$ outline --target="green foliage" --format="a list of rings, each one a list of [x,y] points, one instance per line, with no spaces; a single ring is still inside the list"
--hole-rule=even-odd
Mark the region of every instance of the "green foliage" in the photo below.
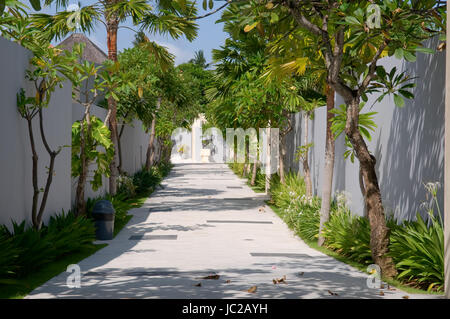
[[[79,11],[79,22],[78,29],[85,33],[89,33],[94,31],[96,26],[101,24],[106,26],[106,19],[112,15],[117,17],[120,24],[129,19],[136,28],[152,33],[167,34],[174,38],[179,38],[184,35],[191,42],[197,34],[197,25],[193,19],[189,19],[196,15],[197,9],[193,2],[189,0],[185,0],[167,1],[163,0],[155,1],[156,6],[150,5],[150,1],[140,0],[127,1],[103,2],[82,6]],[[60,39],[75,30],[70,24],[66,23],[73,13],[64,10],[52,15],[43,13],[35,14],[31,14],[33,26],[41,31],[41,37],[45,37],[49,40]],[[46,4],[56,4],[57,9],[67,6],[67,1],[53,0],[47,0]]]
[[[393,258],[399,273],[398,278],[401,280],[413,281],[430,291],[433,289],[440,291],[444,290],[444,238],[443,227],[441,223],[436,217],[429,215],[431,223],[429,227],[420,214],[417,214],[417,221],[406,221],[400,226],[395,227],[392,231],[391,235],[390,254]]]
[[[345,132],[346,123],[347,119],[347,106],[343,104],[336,108],[330,111],[336,115],[331,119],[332,123],[331,130],[336,139],[340,135]],[[368,112],[366,113],[359,113],[358,127],[361,135],[370,141],[371,139],[370,131],[374,132],[377,127],[374,121],[374,117],[378,112]],[[354,162],[355,154],[353,147],[348,138],[345,134],[345,140],[347,149],[344,153],[344,157],[346,158],[350,157],[351,162]],[[365,103],[360,103],[360,111],[365,107]]]
[[[132,198],[136,196],[136,187],[133,182],[133,179],[126,175],[127,174],[124,174],[120,175],[117,181],[118,185],[118,190],[116,191],[120,194],[124,194],[126,198]]]
[[[17,248],[14,244],[13,240],[8,234],[5,230],[4,226],[0,231],[0,286],[2,283],[2,281],[16,274],[18,270],[17,261],[18,257],[20,256],[21,250]]]
[[[81,130],[84,129],[85,147],[84,151],[88,165],[94,162],[96,163],[96,168],[91,183],[93,190],[99,189],[102,185],[102,176],[109,176],[109,164],[114,155],[114,147],[110,139],[110,130],[101,120],[94,116],[91,116],[90,121],[90,125],[88,125],[87,120],[74,122],[72,126],[72,176],[76,177],[80,175],[82,169],[81,164]]]
[[[285,177],[285,184],[278,183],[271,185],[271,191],[272,199],[276,206],[283,208],[288,208],[292,204],[292,200],[300,197],[306,195],[306,188],[304,180],[297,175],[293,173],[288,173]]]
[[[67,214],[63,212],[59,215],[51,216],[48,226],[45,231],[45,238],[52,243],[59,256],[71,253],[75,251],[78,251],[85,247],[89,246],[95,239],[95,228],[93,223],[85,217],[76,217],[73,213],[69,212]]]
[[[314,240],[318,235],[320,221],[320,217],[319,213],[320,209],[320,199],[316,197],[306,197],[306,186],[303,178],[293,173],[288,173],[285,177],[285,183],[281,184],[278,180],[274,180],[271,184],[271,188],[272,200],[276,206],[282,208],[281,212],[281,216],[286,223],[291,228],[302,238],[306,240]]]
[[[79,251],[84,248],[90,246],[95,239],[95,227],[91,220],[81,217],[77,218],[70,212],[66,213],[62,212],[60,215],[51,217],[48,226],[44,226],[39,230],[29,227],[27,229],[25,221],[20,224],[13,222],[13,230],[9,231],[6,226],[2,226],[0,230],[0,246],[2,249],[0,263],[0,284],[5,283],[14,284],[14,281],[7,281],[4,279],[10,279],[19,278],[29,274],[47,264],[59,259],[65,255]]]
[[[399,274],[397,279],[408,284],[429,290],[442,291],[444,280],[444,242],[442,222],[439,218],[434,216],[432,208],[437,204],[436,195],[438,187],[429,182],[425,187],[433,198],[428,211],[428,222],[418,213],[416,221],[406,221],[399,225],[394,219],[387,220],[387,225],[391,230],[390,239],[389,254],[393,259]],[[336,200],[332,203],[330,219],[325,225],[323,232],[325,240],[325,247],[359,264],[365,265],[373,263],[370,246],[370,227],[369,220],[364,217],[353,215],[347,205],[344,193],[336,195]],[[276,177],[271,180],[271,187],[272,203],[280,209],[278,213],[288,226],[292,229],[303,239],[307,241],[317,240],[320,221],[320,199],[316,197],[310,198],[305,197],[305,184],[303,179],[292,173],[287,173],[285,184],[281,184]],[[242,164],[232,164],[232,170],[238,174],[242,173]],[[439,207],[437,209],[440,215]]]
[[[373,263],[371,254],[370,243],[370,227],[368,219],[353,215],[346,206],[335,205],[328,222],[326,223],[324,231],[325,245],[336,252],[362,264],[369,264]]]
[[[314,146],[314,143],[308,143],[310,144],[302,145],[297,147],[297,151],[295,153],[295,157],[297,161],[299,160],[303,160],[308,153],[310,149]]]
[[[142,193],[147,191],[151,188],[153,188],[158,185],[160,181],[160,177],[156,174],[156,170],[153,168],[149,171],[143,169],[135,174],[133,177],[133,182],[136,187],[137,194],[138,193]]]

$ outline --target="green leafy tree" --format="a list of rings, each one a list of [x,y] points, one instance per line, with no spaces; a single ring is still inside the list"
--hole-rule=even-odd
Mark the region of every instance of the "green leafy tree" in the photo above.
[[[202,68],[205,69],[209,67],[209,65],[206,61],[203,50],[198,50],[200,51],[196,51],[194,55],[194,58],[189,61],[189,62]]]
[[[184,35],[189,41],[195,37],[197,27],[193,18],[196,12],[195,2],[184,0],[169,1],[165,0],[150,1],[144,0],[106,0],[82,7],[75,12],[65,11],[59,11],[55,15],[43,14],[36,14],[32,15],[35,27],[41,29],[41,36],[50,39],[58,39],[77,29],[88,33],[94,30],[97,23],[100,23],[106,27],[108,51],[108,58],[114,62],[117,61],[117,33],[123,22],[130,19],[134,26],[152,33],[167,34],[174,38],[178,38]],[[118,143],[117,116],[117,104],[115,98],[111,97],[108,100],[108,107],[111,111],[109,121],[111,132],[111,138],[116,150]],[[110,193],[114,195],[117,189],[117,166],[116,153],[110,165],[110,174],[109,187]],[[66,8],[69,0],[46,0],[45,5],[56,4],[57,9]],[[155,45],[153,49],[159,48]]]
[[[247,26],[257,26],[268,17],[277,15],[279,19],[274,19],[271,27],[280,30],[287,30],[288,34],[279,42],[285,42],[280,48],[287,59],[290,55],[293,62],[301,66],[303,56],[289,54],[289,48],[293,42],[298,41],[297,30],[301,34],[307,33],[315,44],[316,56],[321,59],[326,71],[326,81],[345,101],[347,114],[345,132],[360,163],[364,181],[365,191],[364,196],[371,228],[371,249],[373,259],[381,268],[385,277],[391,277],[397,274],[392,260],[387,254],[389,243],[389,230],[386,224],[380,189],[375,168],[375,158],[370,152],[359,128],[360,103],[367,100],[367,94],[377,92],[393,94],[396,105],[402,106],[403,98],[412,98],[408,90],[391,90],[394,86],[385,69],[377,63],[383,56],[394,56],[415,62],[417,52],[430,52],[422,47],[422,41],[441,32],[438,22],[443,16],[443,8],[438,7],[438,1],[393,1],[389,0],[371,1],[325,1],[303,2],[289,1],[250,1],[247,9],[241,12],[248,20]],[[375,4],[381,13],[374,27],[371,22],[372,12],[369,6]],[[281,54],[276,49],[273,54]]]
[[[36,42],[30,39],[27,43],[29,48],[33,48],[33,56],[30,61],[31,68],[26,73],[26,79],[30,81],[34,84],[34,94],[28,96],[22,88],[17,95],[17,105],[19,113],[27,122],[30,144],[32,155],[32,182],[33,190],[32,207],[31,211],[32,215],[32,223],[34,228],[39,229],[42,227],[42,218],[44,213],[54,174],[55,161],[57,156],[61,151],[64,146],[59,146],[54,150],[47,141],[44,124],[44,110],[48,108],[52,95],[56,88],[61,87],[65,81],[73,79],[71,71],[71,66],[75,63],[78,56],[76,50],[70,52],[51,47],[48,43]],[[39,187],[38,172],[38,165],[39,159],[36,147],[36,138],[33,128],[33,121],[37,117],[39,125],[40,138],[50,158],[47,173],[46,183],[44,187]],[[39,204],[39,197],[42,192],[42,197]]]
[[[106,90],[106,99],[110,96],[116,100],[118,99],[118,92],[126,89],[130,85],[125,76],[118,69],[118,64],[107,60],[102,66],[98,66],[88,61],[83,61],[74,65],[72,70],[74,79],[73,82],[74,100],[84,107],[83,117],[72,125],[72,177],[78,177],[75,201],[76,215],[84,215],[86,212],[85,189],[88,175],[88,170],[91,164],[95,162],[96,166],[91,184],[94,191],[102,186],[102,176],[109,176],[110,172],[109,166],[114,154],[114,147],[110,138],[110,131],[107,126],[111,114],[111,110],[109,110],[104,122],[96,117],[91,115],[91,108],[98,98],[99,94]],[[82,45],[75,46],[79,52],[80,57],[82,50]]]

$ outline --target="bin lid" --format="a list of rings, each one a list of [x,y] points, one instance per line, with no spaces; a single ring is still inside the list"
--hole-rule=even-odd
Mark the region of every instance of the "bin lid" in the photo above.
[[[111,202],[107,200],[100,200],[95,203],[92,212],[92,214],[115,214],[115,211],[113,206]]]

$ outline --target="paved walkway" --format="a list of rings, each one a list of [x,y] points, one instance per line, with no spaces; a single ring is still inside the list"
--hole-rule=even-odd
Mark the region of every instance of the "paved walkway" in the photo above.
[[[177,164],[163,183],[164,187],[153,194],[142,207],[131,211],[134,216],[129,223],[113,241],[106,247],[79,263],[82,272],[81,287],[71,289],[66,286],[68,273],[60,274],[32,292],[27,298],[234,298],[401,298],[407,294],[403,291],[383,289],[384,297],[380,293],[381,289],[369,289],[366,283],[367,275],[310,248],[293,234],[281,220],[264,203],[264,198],[255,193],[238,178],[223,164]],[[286,283],[273,284],[273,279],[281,279],[284,275]],[[217,275],[219,279],[203,279],[208,276]],[[246,291],[255,286],[257,290],[253,293]],[[419,298],[428,296],[408,295],[412,298]]]

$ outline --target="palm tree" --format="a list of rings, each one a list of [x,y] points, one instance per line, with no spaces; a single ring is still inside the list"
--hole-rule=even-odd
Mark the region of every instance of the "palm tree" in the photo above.
[[[206,58],[205,58],[203,50],[198,50],[200,51],[196,51],[194,55],[194,56],[195,57],[188,62],[196,65],[204,69],[208,68],[210,64],[206,63]]]
[[[74,31],[75,27],[86,33],[92,32],[98,23],[106,27],[107,35],[108,59],[117,62],[117,33],[119,28],[129,28],[121,24],[131,19],[133,26],[137,27],[142,31],[147,31],[151,33],[167,34],[176,39],[184,35],[189,41],[193,40],[197,33],[197,25],[193,19],[197,11],[195,1],[185,0],[157,0],[153,1],[141,0],[100,0],[99,2],[83,7],[75,12],[65,11],[58,12],[54,15],[44,14],[32,14],[33,25],[43,31],[42,36],[50,39],[59,39]],[[117,119],[117,107],[115,98],[108,98],[109,122],[111,133],[111,139],[117,151],[118,144]],[[116,179],[118,174],[115,155],[110,165],[109,192],[114,195],[117,189]],[[45,0],[46,5],[56,4],[56,9],[66,8],[70,0]],[[155,4],[155,9],[149,4]],[[152,48],[158,48],[155,44]]]

